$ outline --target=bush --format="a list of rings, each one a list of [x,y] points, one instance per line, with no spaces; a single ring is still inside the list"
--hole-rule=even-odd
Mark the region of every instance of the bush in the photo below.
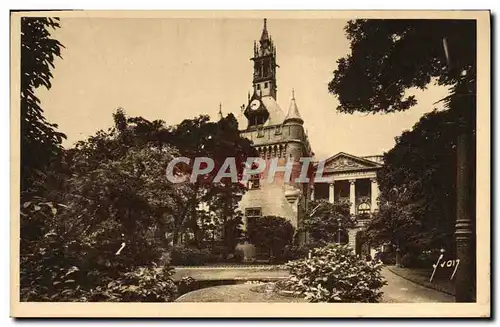
[[[172,302],[177,297],[177,288],[172,278],[174,272],[172,268],[168,267],[159,268],[153,267],[141,267],[129,272],[121,274],[119,278],[110,282],[104,287],[100,286],[91,292],[90,299],[92,301],[127,302]]]
[[[418,257],[418,263],[420,268],[431,268],[436,262],[441,254],[440,250],[438,249],[432,249],[434,250],[423,251]]]
[[[331,244],[321,248],[312,249],[312,259],[304,259],[293,261],[287,263],[290,273],[287,283],[294,292],[304,295],[307,300],[311,302],[378,302],[382,294],[380,291],[381,287],[386,284],[381,275],[381,264],[374,262],[367,262],[357,257],[350,247],[345,245]]]
[[[388,265],[395,265],[396,261],[396,254],[393,252],[378,252],[375,256],[375,260],[380,260],[383,264]]]
[[[189,276],[184,276],[186,277],[182,277],[178,284],[178,294],[181,295],[194,290],[196,289],[197,284],[195,279]]]
[[[266,250],[271,262],[280,261],[283,257],[283,252],[286,246],[292,244],[294,234],[295,230],[291,223],[286,218],[274,216],[262,216],[255,219],[248,223],[247,230],[247,234],[249,241],[257,247]]]
[[[200,249],[188,247],[181,246],[177,246],[172,250],[171,259],[171,265],[190,266],[203,265],[210,262],[216,261],[217,257],[212,254],[206,249]]]
[[[285,261],[291,261],[300,259],[304,259],[308,257],[309,251],[313,248],[309,245],[304,245],[290,245],[285,247],[284,252],[284,257]]]

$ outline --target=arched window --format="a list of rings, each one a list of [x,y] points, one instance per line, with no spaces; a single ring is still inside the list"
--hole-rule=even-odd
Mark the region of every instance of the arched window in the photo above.
[[[359,203],[358,210],[358,214],[369,213],[370,213],[370,205],[368,203],[364,202],[360,204]]]

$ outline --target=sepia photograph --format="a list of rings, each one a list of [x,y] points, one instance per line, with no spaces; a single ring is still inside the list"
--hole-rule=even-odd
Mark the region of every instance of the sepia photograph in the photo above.
[[[185,11],[11,11],[11,317],[490,317],[490,114],[490,11]]]

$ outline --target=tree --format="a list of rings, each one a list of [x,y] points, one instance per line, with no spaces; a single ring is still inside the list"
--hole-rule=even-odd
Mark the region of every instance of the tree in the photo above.
[[[475,281],[475,242],[474,238],[475,192],[475,132],[476,108],[476,20],[394,20],[359,20],[349,21],[345,29],[351,48],[351,54],[337,61],[338,65],[328,90],[339,97],[340,104],[337,109],[341,112],[352,113],[356,111],[370,113],[387,113],[406,110],[417,104],[415,97],[404,92],[411,88],[425,89],[433,80],[439,85],[450,85],[450,96],[444,99],[446,106],[453,111],[457,118],[453,123],[457,125],[457,204],[456,227],[457,255],[461,263],[461,268],[456,275],[456,302],[472,302],[475,296],[475,285],[469,281]]]
[[[130,121],[141,121],[146,125],[150,124],[140,119],[125,119],[125,125],[120,125],[121,118],[127,116],[122,112],[117,112],[116,127],[107,132],[101,131],[86,140],[78,143],[76,147],[65,152],[62,161],[70,172],[62,174],[59,180],[65,180],[61,187],[48,192],[43,191],[44,196],[24,203],[21,224],[21,285],[24,299],[57,300],[82,297],[77,291],[86,293],[110,279],[116,279],[139,266],[149,266],[159,263],[170,245],[165,235],[179,233],[184,227],[184,214],[187,201],[190,197],[191,188],[187,185],[170,183],[164,174],[168,163],[180,154],[175,148],[150,141],[127,142],[134,137],[127,138],[138,125]],[[71,288],[60,290],[54,285],[63,285]],[[137,139],[141,139],[139,132]]]
[[[456,164],[456,137],[457,133],[454,125],[450,125],[452,111],[434,111],[423,116],[411,131],[405,131],[401,136],[397,138],[395,147],[384,155],[384,166],[378,173],[379,186],[381,191],[380,198],[381,206],[374,218],[368,223],[367,228],[371,237],[379,241],[389,241],[398,245],[403,252],[407,250],[417,252],[424,250],[444,248],[450,254],[454,253],[454,241],[453,237],[455,216],[456,186],[454,168]]]
[[[285,247],[286,246],[292,244],[294,233],[294,228],[288,220],[282,217],[274,216],[262,216],[255,219],[248,223],[247,230],[247,236],[250,242],[256,246],[267,250],[271,260],[277,259],[277,260],[281,259],[282,253]]]
[[[240,182],[247,157],[256,156],[256,151],[249,140],[240,136],[236,119],[230,114],[216,122],[211,122],[208,116],[204,115],[191,119],[187,119],[171,129],[169,143],[179,149],[181,155],[190,159],[192,164],[196,157],[208,157],[215,161],[215,166],[211,173],[199,177],[192,185],[193,191],[191,199],[187,203],[191,206],[186,213],[189,229],[193,232],[199,247],[203,235],[196,212],[200,203],[206,203],[211,211],[216,212],[219,216],[224,227],[229,219],[235,219],[238,202],[246,191],[246,187]],[[235,158],[238,179],[236,183],[228,177],[223,178],[218,182],[214,182],[215,177],[227,158]],[[187,174],[192,172],[188,169]],[[225,228],[222,233],[225,234]]]
[[[329,85],[329,91],[337,96],[340,102],[337,111],[348,113],[358,112],[375,113],[383,113],[407,110],[417,103],[414,95],[408,95],[404,92],[410,88],[425,89],[434,78],[439,85],[454,85],[458,83],[470,83],[475,86],[476,64],[476,25],[474,20],[409,20],[391,19],[389,20],[359,20],[349,21],[345,29],[347,37],[350,42],[351,54],[338,60],[338,66]],[[443,40],[447,43],[451,58],[448,61],[443,45]],[[472,88],[469,92],[476,92]]]
[[[311,201],[308,207],[308,210],[305,215],[300,230],[307,233],[314,243],[320,245],[325,245],[329,243],[333,243],[338,242],[339,232],[339,228],[343,231],[348,228],[353,227],[353,223],[350,218],[350,213],[349,204],[343,203],[337,203],[333,204],[323,200],[318,200],[314,201]]]
[[[22,17],[21,22],[21,152],[21,191],[27,193],[37,193],[37,190],[32,188],[33,180],[37,179],[47,165],[58,158],[62,150],[61,141],[67,137],[56,130],[58,126],[46,120],[40,101],[35,94],[36,89],[42,86],[51,89],[51,80],[53,76],[51,71],[54,67],[54,59],[61,56],[62,43],[51,37],[50,29],[55,29],[60,27],[58,18]]]

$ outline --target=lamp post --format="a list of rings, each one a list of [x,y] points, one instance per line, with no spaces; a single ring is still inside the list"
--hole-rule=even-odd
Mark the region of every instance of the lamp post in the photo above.
[[[457,69],[452,67],[453,55],[447,38],[443,37],[443,48],[447,63],[448,72],[459,80],[456,86],[455,92],[461,95],[461,101],[449,107],[455,111],[458,117],[457,121],[458,133],[456,149],[457,166],[456,177],[456,218],[455,225],[456,255],[460,263],[460,269],[456,272],[455,283],[455,302],[473,302],[476,296],[476,269],[475,265],[476,253],[475,226],[476,219],[475,186],[475,140],[474,130],[476,119],[476,95],[475,76],[471,77],[461,71],[459,76]],[[467,83],[474,83],[472,91],[467,90]]]

